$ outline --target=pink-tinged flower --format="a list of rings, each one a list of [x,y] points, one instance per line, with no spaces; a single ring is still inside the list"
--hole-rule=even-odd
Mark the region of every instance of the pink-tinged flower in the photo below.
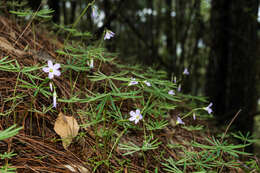
[[[183,124],[184,125],[185,124],[179,116],[177,116],[176,125],[179,124]]]
[[[144,82],[149,88],[151,85],[151,83],[147,81],[144,81]]]
[[[180,92],[181,90],[181,84],[179,84],[177,91]]]
[[[193,119],[196,120],[196,116],[194,112],[193,115]]]
[[[56,91],[54,91],[53,96],[53,107],[55,107],[56,109],[57,104],[57,100],[56,102],[57,96]]]
[[[168,94],[171,95],[175,95],[175,92],[173,90],[169,90]]]
[[[49,84],[51,92],[52,90],[53,92],[53,87],[51,82]]]
[[[189,75],[189,72],[187,68],[185,68],[183,72],[184,75]]]
[[[104,40],[109,39],[113,37],[114,37],[115,33],[109,30],[106,30],[105,37],[104,35]]]
[[[137,82],[135,78],[131,78],[131,80],[129,84],[127,85],[130,86],[138,84],[138,80]]]
[[[60,72],[58,69],[60,68],[60,64],[56,63],[58,64],[53,65],[52,61],[50,60],[48,60],[48,67],[44,67],[43,70],[45,72],[50,74],[48,75],[49,79],[51,79],[55,76],[53,75],[60,76],[61,73]]]
[[[142,118],[143,118],[141,114],[139,109],[137,109],[136,112],[132,111],[131,110],[130,115],[131,117],[129,119],[130,121],[134,121],[136,125]]]
[[[213,105],[212,101],[208,106],[203,109],[205,110],[210,114],[213,112],[211,108],[212,104]]]

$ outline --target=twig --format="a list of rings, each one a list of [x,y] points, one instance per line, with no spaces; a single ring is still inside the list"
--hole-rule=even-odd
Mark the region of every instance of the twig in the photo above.
[[[223,142],[225,135],[226,137],[227,132],[229,129],[231,125],[239,114],[242,110],[240,109],[232,119],[228,125],[226,129],[224,134],[221,139],[221,144]]]
[[[226,136],[227,132],[229,129],[231,125],[242,110],[240,109],[232,119],[228,125],[223,136],[222,136],[220,144],[221,142],[221,145],[223,141],[225,136]],[[222,158],[223,152],[223,151],[222,149],[219,159]],[[224,167],[224,166],[223,164],[219,172],[221,173]]]
[[[40,4],[37,10],[33,15],[31,19],[24,30],[23,31],[15,42],[13,46],[14,48],[15,46],[19,40],[23,35],[25,32],[29,27],[34,19],[42,4]]]

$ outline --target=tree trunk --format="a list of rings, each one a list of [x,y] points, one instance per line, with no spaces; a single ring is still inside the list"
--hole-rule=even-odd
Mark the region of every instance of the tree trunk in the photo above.
[[[64,21],[64,25],[68,25],[68,17],[67,12],[66,3],[64,0],[62,3],[63,13]]]
[[[52,17],[53,22],[58,23],[60,23],[60,13],[59,0],[54,0],[56,1],[50,0],[48,0],[48,2],[49,8],[54,10],[55,11],[53,15],[53,19]]]
[[[174,72],[176,75],[176,61],[177,57],[176,50],[176,43],[177,39],[174,39],[174,37],[173,32],[174,34],[173,17],[171,15],[172,10],[173,12],[172,4],[172,0],[167,0],[165,1],[166,5],[166,12],[165,16],[166,16],[165,20],[167,25],[165,28],[166,40],[168,56],[167,59],[171,59],[172,60],[170,64],[171,64],[172,67],[171,68],[172,71],[170,72]]]
[[[76,0],[72,0],[71,3],[71,7],[70,20],[70,24],[73,24],[74,20],[74,18],[76,15],[76,8],[77,4]]]
[[[218,0],[212,1],[211,18],[211,30],[212,34],[211,51],[207,73],[207,82],[206,91],[214,106],[214,112],[220,123],[227,122],[234,116],[239,109],[243,109],[235,121],[234,124],[237,129],[245,133],[249,131],[252,132],[253,122],[253,114],[256,110],[256,102],[257,104],[255,78],[256,80],[256,69],[255,62],[256,64],[257,36],[257,22],[258,0]]]

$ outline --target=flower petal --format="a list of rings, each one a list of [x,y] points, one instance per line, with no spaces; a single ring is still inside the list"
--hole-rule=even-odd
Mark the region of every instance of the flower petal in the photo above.
[[[43,71],[47,73],[49,72],[50,68],[49,67],[45,67],[41,69],[43,70]]]
[[[51,79],[54,77],[54,74],[50,72],[49,73],[48,77]]]
[[[151,86],[151,83],[147,81],[144,81],[144,82],[147,86]]]
[[[131,117],[135,117],[136,115],[137,114],[133,111],[130,111],[130,115]]]
[[[59,75],[61,74],[59,70],[54,70],[53,74],[57,76],[61,76]]]
[[[174,83],[178,82],[177,81],[177,78],[175,76],[174,78]]]
[[[53,87],[51,82],[49,84],[51,92],[52,90],[53,92]]]
[[[92,58],[90,61],[89,67],[90,65],[90,68],[93,68],[94,66],[94,60]]]
[[[136,117],[130,117],[129,120],[131,121],[135,121],[136,119]]]
[[[196,116],[194,112],[193,115],[193,119],[196,120]]]
[[[59,69],[60,68],[60,64],[58,63],[56,63],[53,67],[53,69]]]
[[[187,68],[185,68],[183,72],[184,75],[189,75],[189,72]]]
[[[179,93],[181,90],[181,85],[179,84],[177,91],[178,90]]]
[[[114,37],[115,33],[114,33],[111,31],[107,30],[104,37],[104,40],[109,39],[112,37]]]
[[[175,95],[175,92],[172,90],[171,90],[167,93],[170,95]]]
[[[56,99],[57,95],[55,91],[54,90],[53,97],[53,107],[55,107],[56,109],[57,104]]]
[[[141,114],[140,115],[140,110],[138,108],[136,111],[136,114],[140,116]]]
[[[213,112],[211,108],[207,108],[207,112],[210,114]]]
[[[53,64],[51,60],[48,60],[48,66],[49,68],[53,68]]]
[[[177,116],[177,119],[176,124],[185,124],[180,117]]]

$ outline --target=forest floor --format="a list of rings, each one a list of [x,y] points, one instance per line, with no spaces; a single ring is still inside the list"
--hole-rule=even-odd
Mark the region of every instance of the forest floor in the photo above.
[[[22,128],[16,136],[0,141],[0,168],[3,172],[15,168],[19,172],[125,172],[256,172],[260,171],[258,158],[243,151],[250,142],[248,138],[238,133],[225,133],[226,128],[220,128],[214,124],[214,119],[207,112],[208,104],[205,98],[183,94],[177,89],[182,80],[175,82],[169,80],[165,72],[143,67],[139,65],[134,66],[124,65],[116,59],[116,54],[107,52],[102,46],[103,40],[96,46],[85,46],[76,41],[67,42],[59,41],[57,36],[38,24],[22,26],[4,17],[0,17],[0,130],[4,130],[14,124]],[[61,75],[50,79],[42,69],[47,67],[48,60],[61,64]],[[142,116],[139,122],[128,121],[132,113],[138,114],[138,108]],[[54,92],[57,97],[57,108],[53,107]],[[236,143],[235,138],[244,139],[245,144]],[[93,68],[89,66],[93,60]],[[58,136],[57,131],[63,133]],[[6,152],[14,154],[8,156]],[[49,88],[51,83],[53,90]]]

